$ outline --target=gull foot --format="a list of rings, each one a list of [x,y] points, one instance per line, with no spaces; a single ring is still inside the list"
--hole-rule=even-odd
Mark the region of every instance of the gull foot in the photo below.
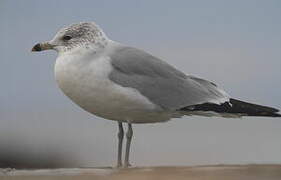
[[[117,163],[116,169],[117,168],[122,168],[122,166],[123,168],[122,163]]]
[[[123,167],[126,168],[132,167],[133,166],[129,163],[125,163]]]

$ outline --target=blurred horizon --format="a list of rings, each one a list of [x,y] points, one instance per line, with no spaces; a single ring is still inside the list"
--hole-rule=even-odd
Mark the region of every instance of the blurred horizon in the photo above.
[[[6,158],[7,153],[25,161],[25,156],[33,158],[39,161],[53,154],[56,160],[58,156],[68,159],[66,163],[81,166],[103,166],[114,165],[117,158],[117,123],[97,117],[86,112],[73,103],[60,91],[55,82],[53,68],[57,54],[52,51],[31,54],[30,49],[38,42],[50,40],[59,29],[70,24],[85,21],[95,21],[112,40],[142,49],[166,61],[182,71],[214,82],[234,98],[281,109],[281,70],[281,26],[280,22],[281,12],[281,1],[273,0],[266,1],[256,0],[244,1],[240,0],[228,2],[220,0],[208,1],[147,1],[80,1],[68,0],[29,1],[1,0],[0,5],[1,34],[0,53],[0,79],[1,83],[0,104],[0,161]],[[214,164],[276,163],[281,163],[281,118],[245,117],[241,119],[208,118],[193,116],[156,124],[134,125],[134,133],[131,156],[132,165],[191,165]]]

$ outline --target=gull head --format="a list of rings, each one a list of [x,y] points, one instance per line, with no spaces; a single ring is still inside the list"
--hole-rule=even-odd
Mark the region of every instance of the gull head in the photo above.
[[[32,49],[32,51],[40,51],[53,49],[60,53],[65,52],[67,52],[77,48],[95,49],[96,50],[102,48],[103,48],[107,45],[108,41],[108,39],[103,31],[93,22],[83,22],[81,23],[73,24],[67,27],[65,27],[59,30],[52,40],[45,42],[37,43]]]

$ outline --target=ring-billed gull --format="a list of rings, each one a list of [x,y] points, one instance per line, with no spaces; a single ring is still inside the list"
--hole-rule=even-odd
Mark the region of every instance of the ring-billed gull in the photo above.
[[[118,152],[117,167],[122,166],[122,148],[124,132],[122,123],[128,123],[128,130],[126,134],[127,140],[126,145],[124,167],[129,167],[129,158],[130,146],[133,133],[132,126],[133,123],[145,123],[162,122],[187,115],[217,116],[226,117],[259,116],[280,117],[281,115],[277,114],[278,110],[273,108],[249,103],[234,99],[213,83],[209,81],[185,74],[163,61],[141,50],[118,43],[109,39],[101,29],[93,22],[82,22],[84,23],[73,24],[60,30],[53,39],[47,42],[39,43],[34,46],[32,51],[41,51],[51,49],[57,50],[58,54],[55,65],[55,77],[58,84],[62,91],[73,101],[85,110],[91,113],[106,119],[117,121],[119,129],[118,136]]]

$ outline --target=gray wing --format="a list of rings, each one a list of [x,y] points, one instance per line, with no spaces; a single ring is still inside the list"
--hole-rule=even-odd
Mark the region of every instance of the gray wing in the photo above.
[[[221,103],[229,100],[229,99],[225,92],[217,88],[216,85],[208,81],[192,76],[188,76],[173,67],[165,62],[141,50],[130,47],[120,47],[110,55],[113,71],[110,73],[109,78],[116,83],[122,86],[127,87],[134,88],[151,101],[166,110],[176,110],[188,106],[210,102],[211,103]]]

